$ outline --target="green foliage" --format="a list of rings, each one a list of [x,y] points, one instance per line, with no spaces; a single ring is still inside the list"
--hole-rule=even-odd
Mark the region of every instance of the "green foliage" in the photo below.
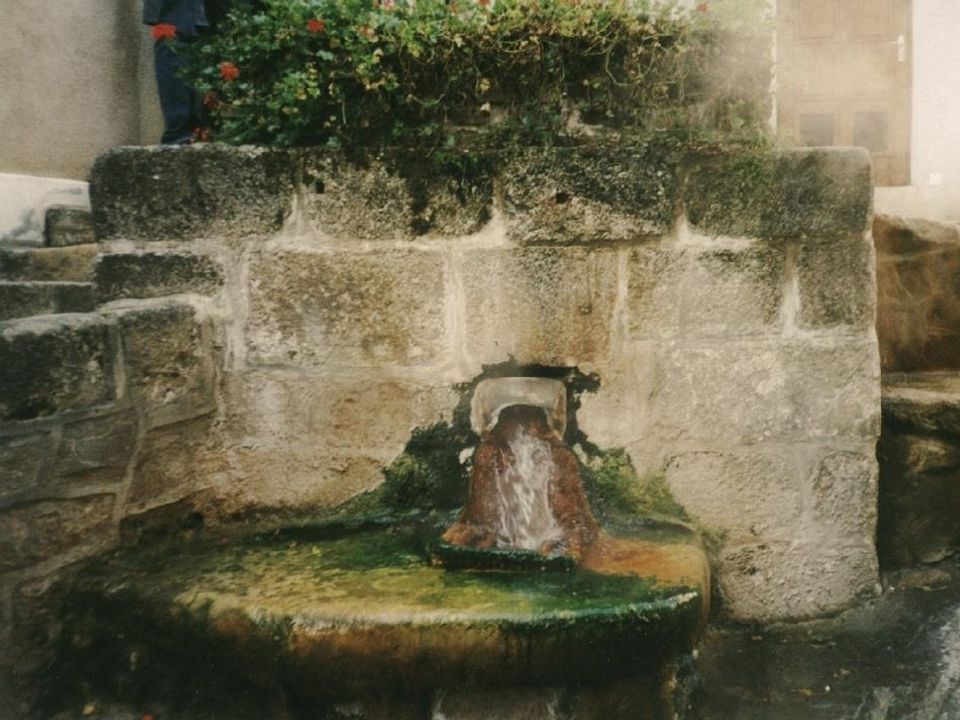
[[[413,509],[429,510],[456,508],[466,501],[467,481],[466,470],[459,460],[459,454],[464,445],[447,423],[438,423],[427,427],[415,429],[402,454],[383,470],[385,481],[383,486],[382,503],[389,508],[402,511]]]
[[[642,477],[638,476],[626,451],[621,449],[598,452],[581,465],[582,479],[593,509],[604,520],[614,520],[635,517],[689,520],[685,511],[673,498],[662,474],[654,473]]]
[[[359,147],[389,144],[416,146],[431,150],[458,145],[553,144],[574,140],[587,124],[642,131],[759,133],[765,119],[769,64],[751,62],[750,78],[740,71],[739,55],[756,54],[756,44],[742,28],[716,26],[706,5],[691,12],[648,0],[496,0],[418,0],[414,5],[388,0],[264,0],[255,12],[244,6],[235,10],[216,36],[181,50],[188,58],[188,76],[211,108],[218,138],[229,142]]]

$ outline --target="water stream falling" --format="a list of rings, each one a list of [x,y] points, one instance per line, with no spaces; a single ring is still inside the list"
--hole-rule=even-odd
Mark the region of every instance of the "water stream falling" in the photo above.
[[[496,547],[538,550],[562,541],[564,532],[555,515],[550,501],[551,485],[555,483],[557,469],[553,459],[552,445],[546,440],[530,433],[525,425],[515,425],[506,441],[505,465],[496,469]]]

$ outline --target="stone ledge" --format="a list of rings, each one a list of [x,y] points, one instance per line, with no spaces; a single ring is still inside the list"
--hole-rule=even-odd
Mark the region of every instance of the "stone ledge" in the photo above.
[[[208,255],[196,253],[156,252],[107,252],[98,256],[94,269],[94,282],[99,303],[121,299],[136,298],[150,298],[189,293],[212,295],[224,285],[224,273],[220,264]]]
[[[960,371],[944,371],[940,372],[901,373],[884,374],[882,386],[882,409],[884,422],[904,426],[923,433],[943,433],[960,437]]]
[[[86,313],[94,310],[95,302],[92,284],[81,282],[13,281],[0,281],[0,321],[22,318],[38,315],[70,313]]]
[[[125,365],[126,391],[134,402],[141,404],[150,428],[207,414],[215,407],[215,358],[212,321],[192,303],[182,298],[166,298],[153,300],[120,301],[103,306],[101,312],[118,324]]]
[[[666,158],[644,150],[587,147],[583,148],[532,148],[503,153],[499,170],[510,241],[522,244],[590,244],[633,241],[666,232],[675,220],[676,194],[674,168]]]
[[[93,262],[98,250],[98,245],[76,245],[67,247],[33,248],[0,248],[0,280],[21,281],[59,281],[86,282],[90,280]]]
[[[0,323],[0,420],[28,420],[71,410],[83,409],[111,402],[117,396],[114,378],[115,355],[116,351],[113,336],[116,324],[96,313],[41,316]]]
[[[295,152],[280,149],[257,147],[231,147],[213,144],[188,147],[129,147],[112,150],[98,158],[91,169],[89,189],[94,223],[98,239],[165,240],[190,240],[200,237],[238,237],[276,232],[281,228],[292,206],[298,163]]]
[[[867,229],[872,200],[872,185],[870,159],[866,150],[845,148],[830,149],[788,150],[775,153],[744,153],[690,159],[683,191],[683,201],[690,223],[699,230],[708,234],[764,238],[805,237],[831,239],[859,236]]]

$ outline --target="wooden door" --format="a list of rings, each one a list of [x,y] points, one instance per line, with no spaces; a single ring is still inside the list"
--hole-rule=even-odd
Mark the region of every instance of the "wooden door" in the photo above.
[[[796,144],[814,146],[863,146],[871,152],[876,185],[904,185],[910,183],[910,103],[912,82],[910,0],[778,0],[778,38],[777,91],[779,128],[783,137]]]

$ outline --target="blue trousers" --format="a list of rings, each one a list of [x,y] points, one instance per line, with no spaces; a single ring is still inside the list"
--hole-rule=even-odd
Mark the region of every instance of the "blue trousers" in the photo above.
[[[154,43],[154,52],[155,70],[159,97],[164,123],[164,130],[161,140],[161,144],[183,144],[191,139],[196,128],[200,126],[200,105],[197,93],[178,77],[178,71],[184,66],[184,60],[169,47],[167,42],[159,41]],[[181,42],[190,42],[189,38],[181,38]]]

